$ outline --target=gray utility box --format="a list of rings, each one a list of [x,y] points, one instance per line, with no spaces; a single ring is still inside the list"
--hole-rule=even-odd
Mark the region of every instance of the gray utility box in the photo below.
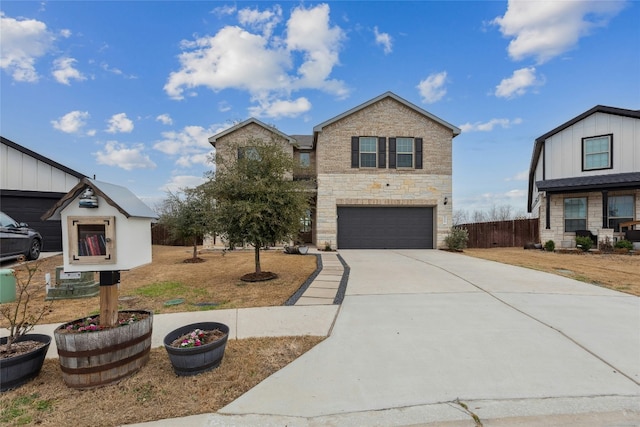
[[[55,286],[47,288],[47,300],[58,299],[88,298],[99,295],[99,284],[95,279],[95,272],[77,272],[65,273],[63,266],[56,267]]]

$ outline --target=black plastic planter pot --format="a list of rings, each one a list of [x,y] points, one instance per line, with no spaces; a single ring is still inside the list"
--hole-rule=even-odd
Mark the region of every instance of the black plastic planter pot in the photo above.
[[[37,341],[45,345],[31,352],[0,360],[0,391],[3,392],[17,387],[29,381],[38,376],[42,367],[47,352],[52,339],[50,336],[42,334],[27,334],[16,339],[16,342],[27,341]],[[0,338],[0,344],[6,344],[7,338]]]
[[[202,322],[184,326],[173,331],[166,335],[164,339],[164,346],[168,354],[175,373],[179,376],[187,376],[196,375],[213,369],[219,366],[223,358],[229,332],[229,327],[224,324],[216,322]],[[208,331],[217,329],[225,333],[225,336],[218,340],[198,347],[182,348],[172,347],[171,343],[180,337],[195,330],[196,328],[204,331]]]

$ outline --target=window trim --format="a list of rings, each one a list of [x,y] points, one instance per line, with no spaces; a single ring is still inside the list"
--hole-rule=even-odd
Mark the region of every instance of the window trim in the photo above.
[[[378,167],[378,136],[359,136],[358,139],[358,162],[359,168],[374,169]],[[362,166],[362,154],[375,154],[375,159],[372,166]],[[362,151],[362,143],[364,138],[370,139],[374,142],[373,151]]]
[[[588,221],[588,196],[583,196],[581,197],[565,197],[563,200],[563,228],[565,233],[570,233],[579,230],[587,229]],[[567,218],[567,208],[566,204],[568,200],[572,200],[574,199],[580,199],[584,200],[584,205],[585,209],[584,218]],[[567,220],[584,220],[584,227],[580,228],[577,228],[570,230],[567,229]]]
[[[413,137],[396,137],[396,148],[395,152],[396,160],[395,164],[397,169],[415,169],[416,149],[416,139]],[[399,155],[408,155],[410,152],[400,152],[398,148],[398,139],[404,139],[411,140],[411,166],[399,166]]]
[[[582,167],[582,171],[591,171],[611,169],[613,168],[613,135],[611,132],[610,134],[606,134],[587,137],[581,138],[581,150],[582,158],[581,163]],[[608,166],[603,167],[586,168],[586,158],[587,154],[585,148],[588,141],[598,139],[605,138],[606,136],[608,139]]]
[[[621,219],[628,220],[626,219],[633,221],[635,217],[635,202],[636,202],[634,194],[615,194],[617,195],[608,196],[607,201],[607,227],[614,229],[615,232],[621,232],[619,225]],[[618,197],[631,197],[631,203],[632,211],[630,216],[614,216],[610,215],[611,211],[610,212],[610,207],[611,199],[615,198]],[[611,219],[617,220],[618,223],[617,226],[618,229],[616,231],[616,227],[611,227]]]

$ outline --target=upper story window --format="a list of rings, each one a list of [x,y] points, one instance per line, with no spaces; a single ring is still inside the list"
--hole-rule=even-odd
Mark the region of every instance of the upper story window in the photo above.
[[[620,229],[619,224],[625,222],[634,220],[634,195],[622,195],[620,196],[608,196],[608,226],[617,232],[624,231]]]
[[[255,147],[241,147],[239,148],[238,149],[238,159],[246,158],[250,160],[260,160],[260,155],[257,148]]]
[[[396,138],[396,168],[413,168],[414,148],[414,138],[409,138],[404,137],[400,138]]]
[[[607,169],[612,168],[612,142],[613,136],[611,134],[586,138],[582,138],[582,153],[583,151],[582,168],[583,171],[592,170]]]
[[[583,230],[587,229],[587,197],[578,197],[576,198],[564,198],[564,218],[565,232],[573,232],[577,230]]]
[[[359,155],[360,157],[359,166],[363,168],[373,168],[377,167],[377,149],[378,137],[359,137]]]
[[[310,153],[306,152],[300,152],[299,157],[299,163],[300,167],[304,168],[308,168],[310,165]]]

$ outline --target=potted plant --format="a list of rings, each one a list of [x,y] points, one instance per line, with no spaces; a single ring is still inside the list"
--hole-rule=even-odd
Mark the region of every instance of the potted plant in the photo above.
[[[118,319],[116,325],[110,326],[101,323],[99,315],[74,320],[57,327],[54,333],[63,380],[68,387],[79,389],[89,389],[115,383],[133,374],[146,364],[149,358],[153,320],[153,312],[144,310],[126,310],[117,312]]]
[[[16,292],[16,301],[0,304],[0,313],[3,318],[7,318],[9,335],[0,339],[0,391],[4,392],[17,387],[38,376],[42,366],[52,338],[44,334],[28,334],[50,310],[53,300],[46,303],[40,309],[34,309],[29,305],[39,292],[43,292],[46,285],[33,283],[33,278],[40,266],[40,262],[25,263],[22,256],[19,261],[24,268],[24,274],[18,275],[13,270],[12,274],[15,278]]]
[[[164,346],[168,354],[175,373],[179,376],[191,376],[211,370],[219,366],[223,358],[229,333],[229,327],[223,323],[213,322],[201,322],[184,326],[174,330],[164,337]]]

